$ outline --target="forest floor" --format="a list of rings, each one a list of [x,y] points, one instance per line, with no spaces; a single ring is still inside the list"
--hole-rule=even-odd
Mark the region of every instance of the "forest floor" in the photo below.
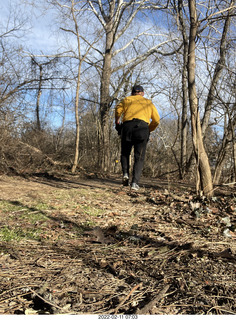
[[[142,179],[140,192],[131,192],[129,188],[121,186],[121,178],[116,175],[100,178],[94,174],[83,176],[66,174],[39,174],[26,177],[0,175],[0,314],[106,314],[205,315],[236,315],[236,191],[235,186],[217,189],[214,197],[210,199],[196,197],[194,190],[190,185],[176,181],[164,181],[156,179]]]

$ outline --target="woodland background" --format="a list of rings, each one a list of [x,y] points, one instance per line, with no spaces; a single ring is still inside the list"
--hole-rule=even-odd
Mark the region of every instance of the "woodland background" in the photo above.
[[[47,0],[37,1],[11,0],[0,4],[0,266],[0,314],[75,314],[170,315],[188,314],[203,315],[235,315],[236,211],[235,202],[236,151],[235,130],[236,123],[235,22],[235,0],[186,1],[180,0],[158,1],[104,0]],[[120,140],[114,126],[114,109],[117,102],[129,94],[134,84],[142,84],[146,95],[156,105],[161,117],[160,126],[151,134],[139,191],[135,192],[121,185]]]
[[[194,1],[172,0],[168,1],[128,0],[63,1],[45,0],[40,2],[19,0],[3,2],[0,29],[0,172],[25,174],[44,171],[54,168],[78,172],[82,170],[89,172],[120,173],[120,156],[119,137],[114,127],[114,109],[117,102],[129,94],[134,84],[143,84],[147,98],[152,99],[161,116],[160,127],[150,136],[144,171],[146,177],[173,177],[195,182],[197,193],[213,194],[214,185],[235,183],[236,169],[236,152],[235,129],[236,124],[235,101],[236,96],[235,87],[235,0]],[[32,26],[38,23],[38,33],[32,34]]]

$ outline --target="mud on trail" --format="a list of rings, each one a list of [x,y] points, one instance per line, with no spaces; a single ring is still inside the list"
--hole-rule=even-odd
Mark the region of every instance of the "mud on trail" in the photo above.
[[[211,199],[197,198],[190,186],[179,183],[172,183],[158,180],[148,181],[142,180],[140,192],[130,192],[130,188],[121,186],[120,178],[116,176],[101,178],[91,175],[84,178],[70,174],[46,175],[31,176],[27,178],[0,176],[0,314],[157,314],[161,315],[192,314],[236,314],[236,202],[235,187],[218,189],[215,196]]]

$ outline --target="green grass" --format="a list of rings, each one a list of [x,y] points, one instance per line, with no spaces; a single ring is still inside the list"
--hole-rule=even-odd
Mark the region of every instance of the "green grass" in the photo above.
[[[7,227],[9,226],[5,226],[1,228],[0,229],[0,241],[7,241],[5,242],[16,240],[14,241],[19,241],[23,239],[38,240],[40,239],[40,235],[39,235],[41,231],[40,228],[27,230],[28,229],[23,230],[23,229],[19,227],[13,228]]]
[[[102,209],[98,209],[88,205],[85,205],[81,206],[82,211],[86,214],[90,216],[94,216],[96,217],[102,215],[103,211]]]
[[[34,209],[41,211],[47,210],[51,210],[52,208],[51,206],[46,203],[38,202],[40,203],[37,203],[34,207]]]
[[[105,211],[97,206],[96,199],[100,200],[107,197],[106,192],[102,195],[95,190],[89,191],[87,189],[79,188],[81,189],[57,190],[50,194],[44,193],[38,195],[25,197],[16,201],[0,201],[0,241],[40,240],[48,237],[51,239],[57,239],[57,237],[61,239],[72,238],[76,237],[84,231],[82,230],[95,226],[97,217],[102,216]],[[68,220],[72,219],[77,223],[68,224],[66,223],[64,228],[61,227],[60,221],[65,215],[65,221],[67,220],[66,216],[68,213]],[[78,220],[75,218],[78,214]]]
[[[46,215],[40,212],[37,212],[31,211],[29,212],[25,212],[19,215],[19,219],[25,221],[27,221],[33,224],[39,223],[43,223],[42,224],[50,220]]]
[[[7,219],[10,220],[23,220],[27,221],[31,223],[42,222],[49,220],[49,219],[43,212],[44,209],[48,209],[48,205],[43,203],[39,203],[35,208],[31,208],[23,205],[23,204],[17,202],[13,203],[9,203],[8,201],[0,201],[0,215],[1,217],[1,214],[3,219],[7,213]]]
[[[0,211],[4,213],[8,212],[12,212],[22,210],[26,209],[25,208],[20,202],[16,201],[11,201],[13,202],[7,201],[0,201]]]
[[[8,201],[0,201],[0,219],[1,223],[0,232],[0,241],[9,241],[14,240],[19,241],[23,239],[40,240],[41,227],[46,224],[50,220],[43,212],[39,211],[35,208],[30,208],[24,205],[17,201],[10,202]],[[42,208],[43,207],[40,202],[38,208]]]

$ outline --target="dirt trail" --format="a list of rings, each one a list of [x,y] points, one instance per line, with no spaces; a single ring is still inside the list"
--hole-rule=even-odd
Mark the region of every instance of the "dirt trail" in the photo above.
[[[236,232],[235,189],[224,189],[212,199],[196,198],[192,187],[184,183],[142,179],[140,192],[130,192],[129,188],[120,186],[120,177],[116,176],[99,178],[92,174],[84,178],[67,174],[61,175],[37,175],[28,178],[0,176],[0,237],[1,243],[0,268],[0,314],[182,314],[236,314],[235,298],[236,294]]]

